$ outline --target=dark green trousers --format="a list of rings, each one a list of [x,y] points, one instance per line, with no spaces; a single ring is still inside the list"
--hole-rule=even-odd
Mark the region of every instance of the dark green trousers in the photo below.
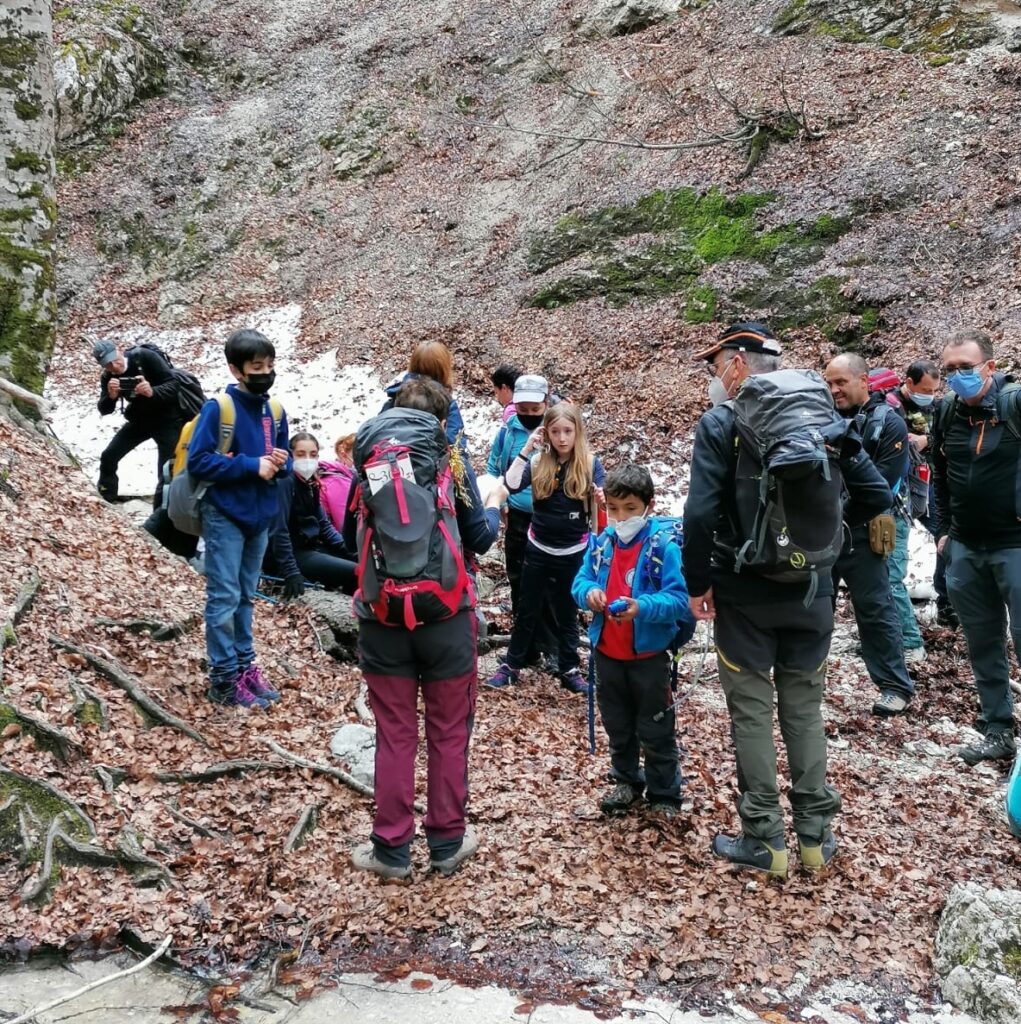
[[[765,840],[785,834],[777,780],[777,753],[774,738],[774,699],[791,775],[790,797],[796,833],[808,839],[821,839],[840,806],[839,794],[826,783],[827,749],[821,711],[828,654],[833,625],[831,598],[819,597],[806,609],[801,601],[746,605],[717,600],[715,628],[719,674],[729,710],[737,764],[739,793],[738,808],[744,834]]]

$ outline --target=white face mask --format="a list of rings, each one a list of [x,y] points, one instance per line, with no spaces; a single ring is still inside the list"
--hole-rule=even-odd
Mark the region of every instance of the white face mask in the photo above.
[[[634,516],[622,521],[611,521],[615,528],[616,535],[622,543],[627,544],[631,542],[641,531],[646,524],[648,517],[648,508],[640,516]]]
[[[319,466],[319,460],[316,458],[295,458],[293,461],[293,468],[296,475],[306,480],[310,479],[317,473]]]
[[[714,407],[728,401],[730,397],[728,388],[723,379],[726,375],[734,360],[730,360],[726,365],[721,374],[713,377],[710,381],[708,388],[708,397],[711,403]]]

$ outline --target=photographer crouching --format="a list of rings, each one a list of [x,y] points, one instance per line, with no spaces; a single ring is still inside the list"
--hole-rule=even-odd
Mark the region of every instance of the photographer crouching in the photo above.
[[[119,485],[117,471],[120,460],[148,439],[156,441],[158,452],[154,509],[161,506],[163,484],[160,467],[173,456],[181,428],[187,419],[179,398],[180,380],[168,362],[155,350],[140,345],[124,350],[108,339],[94,344],[93,355],[102,368],[98,411],[103,415],[114,413],[119,401],[126,421],[100,456],[98,491],[107,502],[117,502]]]

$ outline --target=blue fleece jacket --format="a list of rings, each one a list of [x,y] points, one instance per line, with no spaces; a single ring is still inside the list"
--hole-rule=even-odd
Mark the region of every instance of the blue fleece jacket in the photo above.
[[[258,533],[272,524],[278,513],[277,479],[291,473],[291,457],[273,480],[265,481],[259,477],[259,460],[274,448],[288,450],[288,428],[286,414],[282,414],[277,436],[273,439],[273,421],[267,397],[248,393],[232,384],[226,389],[235,405],[235,428],[229,454],[222,455],[217,451],[220,425],[219,404],[215,399],[207,401],[201,411],[188,450],[187,469],[194,477],[211,483],[204,498],[249,534]]]
[[[527,441],[530,433],[521,423],[517,415],[513,415],[498,431],[494,439],[485,471],[494,477],[502,477]],[[531,514],[533,510],[531,487],[510,495],[508,503],[511,507],[525,513]]]
[[[648,560],[654,521],[649,522],[628,547],[640,545],[641,549],[635,571],[631,597],[638,602],[639,611],[633,622],[635,654],[657,653],[668,649],[681,623],[695,624],[689,607],[687,587],[681,569],[681,552],[675,541],[668,541],[661,546],[662,570],[658,589],[649,573]],[[591,537],[581,566],[572,586],[572,596],[579,607],[588,611],[587,597],[595,588],[605,591],[614,553],[621,544],[616,535],[614,527],[610,526],[599,535]],[[589,632],[593,651],[598,644],[604,623],[603,613],[594,613]],[[608,602],[622,595],[607,594]]]

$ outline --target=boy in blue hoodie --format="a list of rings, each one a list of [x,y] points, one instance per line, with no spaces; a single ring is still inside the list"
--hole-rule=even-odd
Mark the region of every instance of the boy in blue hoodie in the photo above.
[[[189,444],[187,471],[209,485],[201,501],[207,592],[205,621],[210,700],[222,704],[265,708],[280,696],[266,681],[256,664],[252,628],[254,599],[270,529],[278,511],[277,478],[291,473],[286,416],[277,402],[272,404],[267,395],[274,382],[275,346],[258,331],[247,329],[234,332],[224,345],[228,366],[237,383],[226,388],[234,406],[235,421],[231,443],[225,455],[218,451],[221,436],[220,405],[215,399],[205,402]]]
[[[600,803],[604,814],[620,814],[632,806],[645,793],[652,809],[669,817],[675,816],[681,801],[681,778],[672,704],[669,645],[682,624],[693,626],[679,548],[669,527],[649,518],[654,504],[654,484],[647,468],[629,463],[607,474],[604,489],[610,527],[592,539],[571,591],[578,606],[594,613],[589,633],[595,660],[598,704],[610,745],[612,790]],[[640,752],[644,757],[644,772],[640,764]],[[611,606],[621,608],[614,614],[609,611]]]

